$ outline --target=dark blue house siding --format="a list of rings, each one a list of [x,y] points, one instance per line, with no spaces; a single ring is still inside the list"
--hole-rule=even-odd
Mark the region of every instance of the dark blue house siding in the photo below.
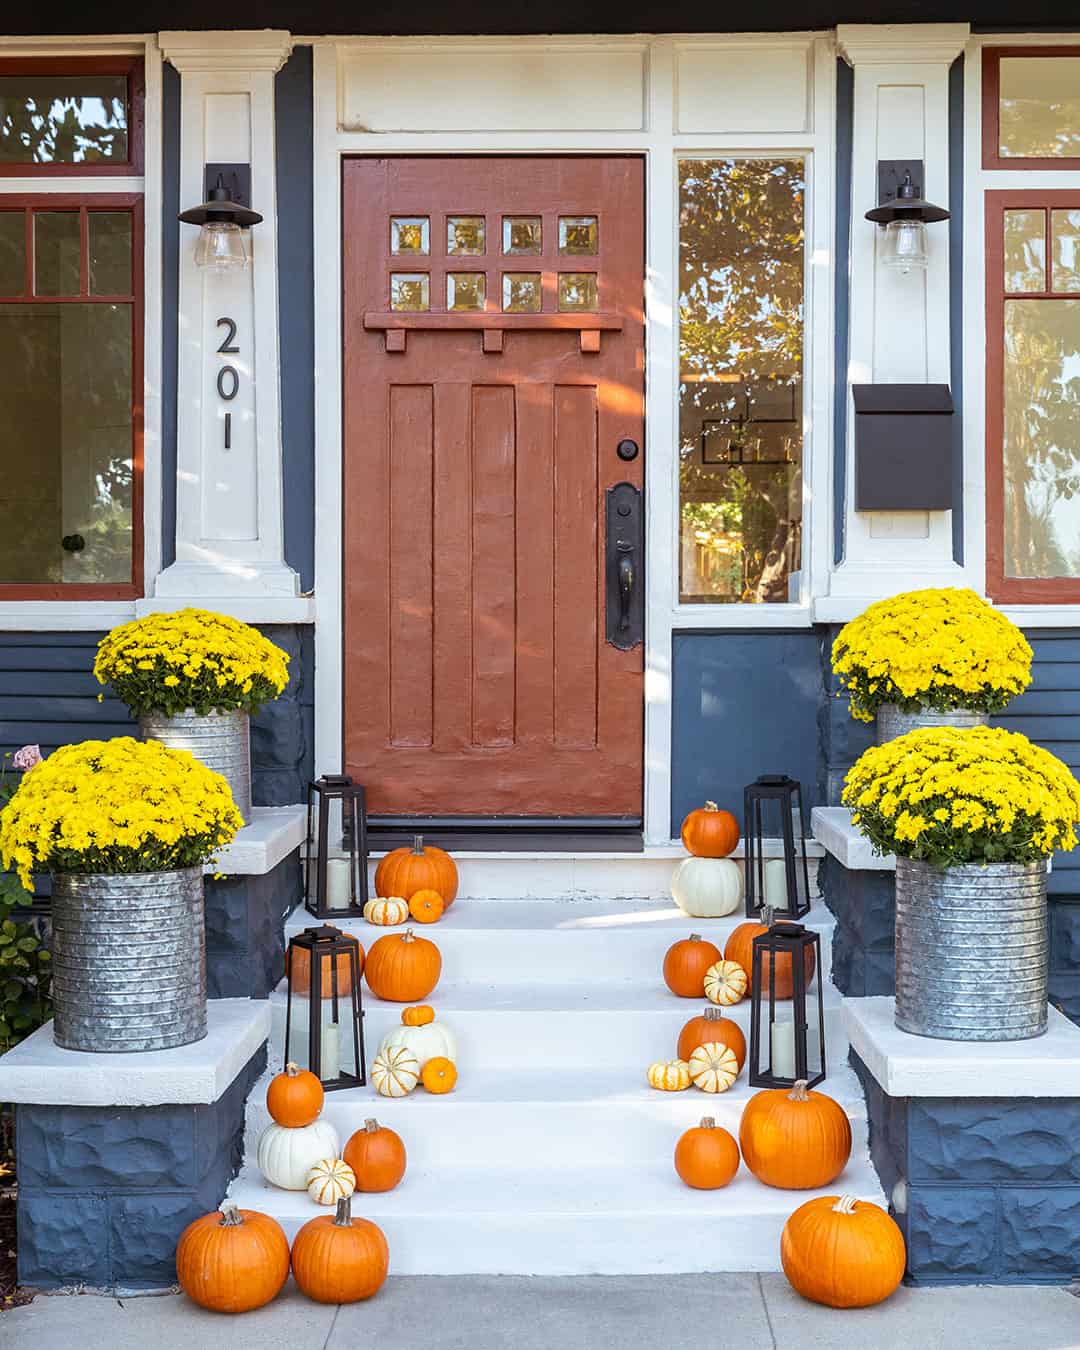
[[[0,633],[0,751],[9,751],[27,743],[39,743],[45,753],[67,743],[134,734],[136,728],[125,706],[107,691],[101,703],[97,702],[100,689],[91,671],[101,632]],[[274,625],[262,630],[290,654],[290,684],[280,700],[265,706],[253,723],[254,800],[258,805],[280,805],[302,801],[313,770],[314,716],[314,655],[312,628]]]

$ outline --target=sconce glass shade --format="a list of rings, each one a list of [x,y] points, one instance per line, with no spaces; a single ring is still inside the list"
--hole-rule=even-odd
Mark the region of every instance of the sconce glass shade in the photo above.
[[[903,274],[916,270],[926,270],[928,263],[926,228],[922,220],[910,216],[891,220],[885,227],[880,256],[881,262]]]
[[[195,262],[198,267],[215,271],[226,271],[242,269],[248,264],[248,250],[243,231],[239,225],[230,221],[208,220],[201,226],[195,250]]]

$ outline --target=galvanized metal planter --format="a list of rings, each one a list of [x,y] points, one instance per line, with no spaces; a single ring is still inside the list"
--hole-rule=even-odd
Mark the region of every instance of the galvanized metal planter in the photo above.
[[[966,865],[937,870],[927,863],[898,858],[896,866],[896,1025],[905,1032],[940,1039],[970,1041],[1006,1041],[1037,1037],[1047,1030],[1048,941],[1045,863]]]
[[[964,728],[988,725],[988,714],[964,709],[953,709],[941,712],[926,708],[913,712],[904,712],[897,704],[883,704],[877,711],[876,717],[877,735],[877,744],[881,745],[915,729],[935,727],[949,727]]]
[[[204,1039],[207,1029],[203,879],[201,866],[173,871],[124,875],[54,874],[52,901],[52,982],[55,1042],[63,1048],[91,1052],[129,1052],[167,1049]]]
[[[190,709],[172,716],[154,712],[144,714],[138,718],[142,739],[154,739],[172,748],[187,750],[207,767],[221,774],[228,781],[236,805],[246,824],[251,817],[250,717],[243,711],[212,712],[201,716]]]

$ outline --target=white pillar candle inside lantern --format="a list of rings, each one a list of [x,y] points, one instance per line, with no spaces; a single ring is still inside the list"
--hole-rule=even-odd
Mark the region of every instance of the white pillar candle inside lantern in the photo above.
[[[763,873],[764,908],[783,911],[788,909],[788,886],[785,860],[781,858],[765,859]]]
[[[771,1067],[773,1075],[786,1078],[794,1078],[796,1074],[795,1047],[795,1029],[793,1021],[778,1021],[771,1026]]]
[[[343,858],[329,858],[326,865],[326,907],[332,910],[346,910],[351,903],[350,884],[350,860]]]

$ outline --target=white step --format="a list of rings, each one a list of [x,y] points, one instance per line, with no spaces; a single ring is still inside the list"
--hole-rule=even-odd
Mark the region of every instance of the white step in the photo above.
[[[743,1168],[728,1188],[706,1192],[688,1188],[676,1177],[668,1151],[647,1165],[580,1167],[572,1156],[558,1169],[533,1168],[525,1152],[515,1169],[409,1169],[401,1185],[389,1193],[358,1196],[353,1213],[376,1221],[388,1237],[392,1274],[520,1274],[545,1275],[779,1270],[779,1237],[786,1218],[803,1202],[822,1192],[776,1190],[760,1184]],[[240,1205],[274,1215],[292,1238],[302,1224],[322,1211],[302,1192],[285,1192],[269,1186],[248,1165],[231,1187],[229,1196]],[[885,1199],[868,1159],[855,1156],[827,1193],[843,1191],[882,1205]]]
[[[535,900],[503,901],[458,899],[437,924],[412,927],[437,944],[443,957],[443,981],[452,982],[563,984],[581,981],[636,980],[646,984],[660,980],[664,954],[673,942],[694,932],[722,948],[732,931],[747,919],[742,912],[722,919],[687,918],[672,901]],[[824,975],[829,976],[834,918],[819,900],[803,922],[820,934]],[[361,920],[345,920],[336,925],[357,937],[366,951],[377,938],[396,929],[378,927]],[[301,909],[293,913],[286,925],[287,938],[317,921]]]
[[[453,1093],[436,1097],[419,1088],[403,1099],[380,1098],[370,1086],[327,1094],[323,1116],[337,1128],[342,1144],[372,1116],[397,1131],[405,1142],[410,1166],[421,1170],[513,1168],[527,1158],[530,1167],[559,1172],[571,1161],[576,1168],[619,1165],[649,1168],[658,1158],[669,1158],[680,1133],[708,1114],[737,1137],[743,1107],[754,1092],[747,1084],[745,1071],[728,1093],[708,1095],[692,1088],[682,1093],[665,1093],[649,1088],[642,1074],[605,1068],[593,1071],[519,1070],[502,1074],[483,1069],[464,1074]],[[851,1120],[854,1154],[866,1152],[867,1124],[864,1096],[852,1069],[839,1062],[821,1088],[841,1104]],[[247,1154],[254,1156],[259,1136],[269,1121],[264,1099],[268,1075],[253,1089],[247,1113]]]

